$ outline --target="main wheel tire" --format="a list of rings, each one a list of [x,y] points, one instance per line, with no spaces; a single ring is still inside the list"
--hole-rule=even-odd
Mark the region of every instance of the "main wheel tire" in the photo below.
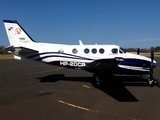
[[[102,85],[102,80],[99,79],[97,75],[96,77],[95,73],[92,78],[91,84],[96,88],[100,88]]]

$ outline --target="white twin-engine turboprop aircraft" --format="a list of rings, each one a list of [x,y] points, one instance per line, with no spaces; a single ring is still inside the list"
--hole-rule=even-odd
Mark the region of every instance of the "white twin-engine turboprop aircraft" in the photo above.
[[[33,60],[40,61],[44,62],[48,64],[61,66],[81,70],[85,70],[94,73],[94,80],[95,86],[97,86],[101,85],[101,78],[100,80],[101,75],[114,74],[118,74],[141,75],[149,75],[149,83],[152,84],[154,80],[153,75],[153,68],[158,67],[158,65],[154,59],[154,52],[152,47],[151,52],[151,58],[146,57],[138,54],[132,54],[127,52],[122,48],[120,46],[114,45],[83,45],[82,41],[79,41],[79,45],[54,44],[35,42],[20,25],[16,20],[3,20],[8,37],[10,43],[10,47],[6,47],[7,51],[13,54],[15,59],[22,60]]]

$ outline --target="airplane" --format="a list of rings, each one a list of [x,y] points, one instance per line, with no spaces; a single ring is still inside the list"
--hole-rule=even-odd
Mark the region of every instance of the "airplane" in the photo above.
[[[153,72],[153,68],[157,68],[159,66],[155,60],[154,59],[154,49],[152,46],[151,51],[151,58],[140,55],[139,54],[140,50],[138,48],[137,54],[135,54],[127,52],[121,47],[117,45],[84,45],[80,39],[79,41],[79,45],[56,44],[48,43],[43,43],[34,41],[29,35],[21,26],[17,21],[18,20],[3,20],[7,35],[9,40],[10,46],[9,46],[5,48],[9,53],[13,54],[14,58],[20,60],[31,60],[40,61],[51,65],[55,65],[64,67],[71,68],[78,70],[84,70],[90,72],[94,74],[93,77],[94,78],[92,82],[95,87],[99,87],[102,85],[102,81],[103,81],[101,76],[104,76],[110,74],[115,74],[138,75],[142,76],[143,75],[149,75],[148,82],[151,86],[154,82]]]

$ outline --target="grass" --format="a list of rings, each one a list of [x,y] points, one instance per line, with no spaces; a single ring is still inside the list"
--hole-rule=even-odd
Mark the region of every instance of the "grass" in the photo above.
[[[1,60],[14,59],[13,55],[8,54],[4,55],[0,54],[0,60]]]

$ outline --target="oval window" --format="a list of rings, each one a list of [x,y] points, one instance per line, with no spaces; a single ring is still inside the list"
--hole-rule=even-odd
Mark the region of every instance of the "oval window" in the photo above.
[[[92,51],[93,54],[96,54],[97,53],[97,49],[93,48]]]
[[[102,47],[100,50],[99,48],[99,53],[103,54],[104,53],[104,49]]]
[[[88,54],[89,53],[89,49],[87,47],[84,51],[84,53]]]
[[[78,51],[75,47],[72,51],[73,54],[76,54]]]

